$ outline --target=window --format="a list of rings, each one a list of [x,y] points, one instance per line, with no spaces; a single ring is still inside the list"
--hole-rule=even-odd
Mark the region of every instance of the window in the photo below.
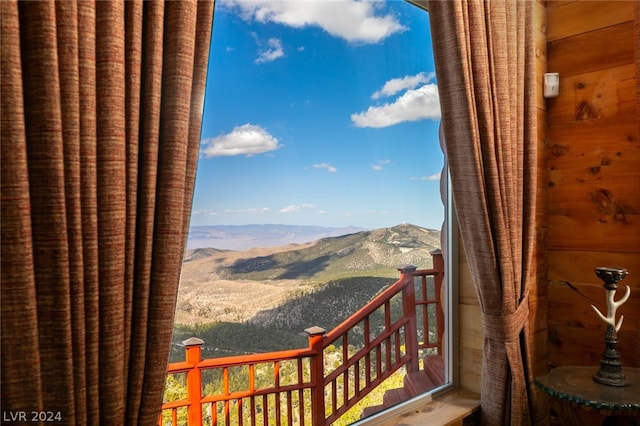
[[[330,330],[400,278],[397,267],[406,264],[430,269],[431,251],[440,246],[440,230],[445,214],[440,195],[440,176],[444,161],[438,139],[439,107],[427,13],[406,2],[369,3],[354,1],[304,3],[219,1],[216,6],[200,155],[188,247],[176,316],[174,362],[184,358],[180,342],[192,334],[205,340],[202,357],[216,357],[299,348],[308,344],[304,329],[315,325]],[[388,317],[382,309],[347,333],[348,337],[325,349],[325,363],[339,363],[365,344],[367,331],[402,317],[402,292],[390,300]],[[406,387],[403,368],[377,390],[377,399],[391,387]],[[335,424],[347,424],[359,419],[363,408],[340,416]],[[435,305],[422,311],[418,305],[418,318],[435,315]],[[426,278],[430,298],[436,298],[433,276]],[[396,358],[407,351],[404,341],[392,350]],[[447,348],[441,374],[447,374],[451,351]],[[425,330],[418,340],[424,345],[430,331]],[[414,278],[415,288],[419,290],[421,277]]]

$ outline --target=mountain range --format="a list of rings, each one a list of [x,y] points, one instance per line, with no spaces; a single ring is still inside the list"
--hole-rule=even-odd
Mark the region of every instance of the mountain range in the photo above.
[[[267,351],[294,347],[304,343],[304,329],[315,324],[329,330],[365,304],[380,291],[399,278],[398,268],[408,264],[423,268],[432,267],[430,252],[440,247],[440,232],[408,224],[393,227],[361,231],[335,237],[327,237],[301,244],[292,244],[276,247],[258,247],[243,251],[228,250],[210,247],[188,250],[185,257],[176,313],[174,342],[195,335],[215,344],[204,348],[209,355]],[[267,228],[261,227],[265,234],[269,234]]]
[[[274,224],[252,224],[250,225],[226,225],[194,226],[190,227],[187,244],[187,249],[206,248],[210,247],[219,249],[243,251],[258,247],[276,247],[291,244],[301,244],[317,240],[322,238],[338,236],[359,232],[366,229],[353,226],[343,227],[302,226]]]

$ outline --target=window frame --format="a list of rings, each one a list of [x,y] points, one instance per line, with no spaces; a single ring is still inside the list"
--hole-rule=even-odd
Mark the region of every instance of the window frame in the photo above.
[[[445,309],[445,335],[444,339],[445,362],[445,375],[447,380],[444,385],[397,404],[371,416],[361,419],[350,426],[372,426],[381,425],[385,422],[398,417],[403,414],[419,408],[439,397],[458,388],[459,384],[459,335],[458,331],[459,319],[459,234],[457,218],[455,212],[451,187],[451,181],[445,153],[442,177],[443,182],[445,217],[442,229],[446,235],[442,249],[445,260],[445,270],[444,283],[446,304]]]
[[[444,220],[441,230],[441,249],[445,258],[444,291],[445,333],[443,337],[444,360],[445,366],[445,384],[422,394],[399,403],[379,413],[369,416],[352,424],[356,426],[363,425],[372,426],[397,417],[415,407],[423,406],[432,400],[459,387],[459,334],[458,330],[459,318],[459,239],[458,224],[454,209],[448,165],[445,152],[441,180],[441,195],[444,207]],[[426,1],[412,0],[405,0],[409,5],[422,9],[423,12],[428,13]]]

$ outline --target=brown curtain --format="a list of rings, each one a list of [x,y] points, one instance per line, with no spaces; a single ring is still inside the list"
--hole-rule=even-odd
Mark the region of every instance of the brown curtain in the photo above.
[[[198,149],[214,1],[145,2],[139,1],[26,2],[2,1],[1,102],[2,194],[1,250],[2,411],[45,410],[58,414],[62,424],[153,424],[158,417],[171,338],[175,304],[188,223]]]
[[[462,238],[482,312],[484,339],[481,400],[482,422],[488,425],[526,425],[531,423],[532,395],[530,387],[530,361],[527,356],[526,335],[528,328],[528,288],[531,284],[535,235],[536,135],[535,106],[535,78],[532,18],[532,1],[478,0],[429,1],[433,45],[442,111],[442,121],[454,200]]]

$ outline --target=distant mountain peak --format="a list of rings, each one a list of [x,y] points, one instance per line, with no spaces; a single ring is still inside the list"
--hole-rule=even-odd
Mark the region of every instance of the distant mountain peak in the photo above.
[[[440,246],[440,232],[409,224],[404,224],[393,227],[359,231],[336,236],[325,237],[299,245],[288,243],[275,247],[263,247],[240,251],[215,248],[199,248],[187,251],[183,268],[176,315],[179,323],[189,323],[206,322],[207,318],[223,321],[243,322],[249,319],[259,311],[272,308],[298,293],[317,289],[331,282],[347,280],[352,283],[365,278],[364,282],[381,279],[393,281],[399,277],[397,269],[404,265],[414,265],[419,268],[430,268],[432,264],[431,252]],[[221,235],[228,238],[234,235],[247,235],[255,230],[271,231],[268,226],[262,225],[252,230],[235,228],[242,234]],[[280,230],[292,231],[293,229],[280,226]],[[321,228],[323,236],[328,228]],[[206,232],[220,231],[209,228]]]
[[[192,249],[209,247],[219,249],[242,251],[258,247],[275,247],[293,244],[302,244],[318,240],[322,238],[340,236],[360,232],[366,229],[354,226],[342,227],[332,227],[270,224],[250,224],[246,225],[226,225],[192,226],[189,231],[187,248]]]

